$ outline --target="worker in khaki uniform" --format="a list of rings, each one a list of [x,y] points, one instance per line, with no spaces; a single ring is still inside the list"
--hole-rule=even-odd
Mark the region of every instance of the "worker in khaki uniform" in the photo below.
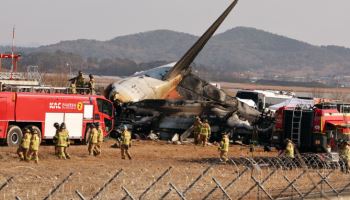
[[[30,145],[30,156],[29,154],[30,159],[34,160],[36,164],[37,163],[38,164],[39,159],[38,154],[40,143],[40,138],[38,134],[38,131],[35,129],[32,130],[32,135]]]
[[[70,159],[70,156],[68,152],[68,149],[70,145],[69,136],[69,132],[66,127],[66,124],[63,122],[60,127],[61,131],[65,133],[63,134],[65,134],[67,139],[67,144],[65,148],[64,146],[64,153],[66,158],[69,159]]]
[[[67,157],[65,152],[68,145],[68,137],[69,139],[68,131],[66,131],[64,122],[62,123],[60,127],[60,129],[58,133],[57,141],[58,153],[58,158],[62,159],[66,159]]]
[[[200,140],[200,137],[199,139],[200,135],[201,127],[202,123],[199,117],[197,115],[196,117],[193,125],[193,129],[194,143],[197,144],[198,144]]]
[[[204,120],[204,123],[202,123],[200,131],[200,141],[204,147],[205,145],[206,147],[208,140],[209,136],[210,138],[211,131],[210,124],[209,126],[208,120]]]
[[[96,125],[96,127],[98,134],[97,144],[95,148],[95,155],[100,155],[102,150],[102,144],[104,139],[103,132],[102,128],[101,127],[99,122],[97,122]]]
[[[21,143],[17,150],[17,153],[20,158],[20,160],[28,160],[28,156],[30,145],[32,134],[31,134],[29,129],[27,128],[26,127],[23,131],[24,135],[22,139]]]
[[[94,78],[92,74],[89,74],[89,82],[87,84],[89,89],[89,93],[92,95],[95,95],[96,94],[95,89],[95,82]]]
[[[84,86],[85,82],[84,79],[83,74],[80,70],[78,74],[78,76],[74,79],[76,79],[75,83],[76,83],[77,92],[80,94],[84,94],[85,92],[84,93],[85,84]]]
[[[132,159],[128,151],[131,146],[131,133],[128,131],[127,126],[124,125],[122,134],[121,135],[121,155],[122,159],[125,159],[125,153],[128,157],[130,161]]]
[[[283,160],[285,169],[292,169],[293,167],[293,161],[295,156],[294,155],[294,145],[290,139],[286,139],[285,142],[285,147],[283,151],[281,151],[280,155],[283,155],[286,156],[281,159]]]
[[[57,145],[58,134],[60,130],[60,126],[58,122],[55,122],[53,126],[55,127],[55,130],[56,128],[55,134],[53,138],[53,142],[55,146],[55,155],[58,155],[59,149]]]
[[[93,155],[93,152],[98,142],[98,132],[94,124],[91,124],[90,127],[90,132],[89,136],[90,136],[89,140],[88,151],[89,151],[89,155]]]
[[[220,147],[219,145],[218,149],[220,152],[220,160],[223,162],[227,162],[228,160],[227,153],[228,155],[229,143],[229,138],[227,133],[224,133],[223,136],[222,141],[220,143]]]
[[[77,88],[76,84],[76,80],[74,77],[72,80],[71,78],[70,89],[72,94],[76,94],[77,92],[76,86]]]
[[[291,159],[294,159],[294,146],[291,140],[289,139],[286,140],[285,156],[286,156]]]
[[[344,160],[345,168],[346,169],[343,169],[345,173],[349,173],[350,171],[349,166],[350,168],[350,143],[349,141],[347,141],[342,142],[339,154],[340,154],[340,157]]]

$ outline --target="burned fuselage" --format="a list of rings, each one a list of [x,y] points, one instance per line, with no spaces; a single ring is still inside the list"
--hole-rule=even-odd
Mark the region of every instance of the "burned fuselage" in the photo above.
[[[241,126],[251,129],[251,124],[261,115],[258,111],[239,101],[235,98],[228,95],[223,91],[213,86],[206,81],[192,74],[190,65],[237,3],[239,0],[234,0],[222,14],[180,59],[180,60],[174,63],[138,73],[130,77],[125,78],[109,86],[106,91],[108,97],[113,100],[117,108],[119,117],[116,119],[116,123],[129,123],[137,130],[146,134],[151,130],[164,130],[181,133],[192,125],[195,116],[200,116],[209,120],[212,125],[212,132],[219,132],[228,128],[233,128]]]

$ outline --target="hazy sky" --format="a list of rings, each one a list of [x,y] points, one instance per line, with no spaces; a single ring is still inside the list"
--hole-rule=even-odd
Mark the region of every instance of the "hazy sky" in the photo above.
[[[108,40],[118,36],[158,29],[167,29],[199,35],[203,33],[207,28],[221,13],[229,4],[232,0],[21,0],[0,0],[0,44],[11,43],[12,26],[16,25],[16,44],[24,45],[52,44],[62,40],[87,39]],[[350,0],[241,0],[218,31],[222,32],[237,26],[248,26],[283,35],[317,45],[327,45],[331,44],[350,47]]]

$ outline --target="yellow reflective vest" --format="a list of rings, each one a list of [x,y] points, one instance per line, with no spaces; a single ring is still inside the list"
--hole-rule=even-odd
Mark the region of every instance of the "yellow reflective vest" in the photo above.
[[[226,137],[224,137],[221,142],[219,148],[220,151],[228,152],[229,146],[229,139]]]
[[[34,134],[31,139],[30,148],[30,149],[34,151],[38,151],[39,150],[40,142],[40,136],[39,138],[38,134]]]
[[[90,134],[90,138],[89,142],[93,144],[96,144],[98,141],[98,132],[96,128],[92,128]]]
[[[343,147],[340,152],[340,156],[346,161],[349,161],[350,159],[350,150],[348,146],[344,147]]]
[[[57,142],[57,146],[62,147],[67,147],[68,145],[69,136],[69,132],[65,129],[61,130],[60,130],[58,134]]]
[[[123,132],[121,136],[123,146],[124,145],[130,145],[131,143],[131,134],[130,132],[126,130],[126,131]]]
[[[103,132],[101,128],[100,128],[96,131],[98,131],[98,140],[97,138],[98,142],[103,142],[104,136],[103,137]]]
[[[211,131],[210,126],[208,123],[203,123],[201,127],[200,134],[202,135],[209,136]]]
[[[289,142],[289,144],[288,142],[285,150],[285,154],[287,157],[294,158],[294,148],[293,144]]]
[[[22,139],[21,143],[21,147],[25,149],[29,149],[32,135],[31,134],[27,132]]]

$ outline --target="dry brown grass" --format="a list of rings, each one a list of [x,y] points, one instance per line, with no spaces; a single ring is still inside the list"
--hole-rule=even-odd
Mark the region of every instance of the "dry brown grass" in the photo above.
[[[72,156],[72,160],[58,160],[53,154],[53,146],[42,146],[40,150],[40,164],[20,162],[15,154],[16,148],[0,147],[0,160],[1,164],[0,179],[0,184],[13,175],[15,180],[0,192],[0,199],[14,199],[16,195],[23,199],[42,199],[71,172],[75,173],[51,199],[79,199],[74,190],[80,191],[86,198],[91,198],[99,189],[105,183],[120,169],[125,170],[100,194],[99,199],[121,199],[125,194],[120,187],[125,186],[136,198],[169,167],[173,167],[168,174],[148,192],[144,199],[159,199],[169,188],[169,182],[175,185],[179,190],[184,191],[208,166],[215,164],[208,172],[185,196],[189,199],[201,199],[216,186],[211,177],[215,177],[224,187],[240,173],[245,167],[228,164],[219,164],[217,158],[218,154],[216,146],[201,147],[190,144],[182,145],[167,144],[163,142],[135,141],[131,149],[133,160],[120,160],[120,150],[108,147],[114,142],[110,141],[103,144],[103,154],[99,157],[91,157],[87,155],[87,146],[77,145],[71,146],[69,150]],[[303,169],[287,170],[278,169],[274,175],[264,184],[265,189],[274,194],[289,184],[281,177],[284,175],[293,180]],[[236,199],[255,183],[251,178],[251,172],[247,172],[231,187],[226,190],[232,198]],[[350,180],[349,175],[345,175],[338,171],[333,174],[329,180],[333,185],[337,183],[342,185]],[[235,157],[251,155],[248,149],[233,145],[230,149],[230,156]],[[297,182],[296,186],[306,191],[312,185],[306,176]],[[253,176],[261,181],[273,169],[264,169],[260,171],[254,171]],[[276,156],[278,152],[267,153],[260,150],[254,153],[255,156]],[[221,199],[223,194],[218,188],[209,199]],[[243,199],[256,199],[258,192],[256,188]],[[166,199],[179,199],[173,190]],[[314,172],[312,176],[316,182],[321,179]],[[262,200],[266,198],[260,189]]]

